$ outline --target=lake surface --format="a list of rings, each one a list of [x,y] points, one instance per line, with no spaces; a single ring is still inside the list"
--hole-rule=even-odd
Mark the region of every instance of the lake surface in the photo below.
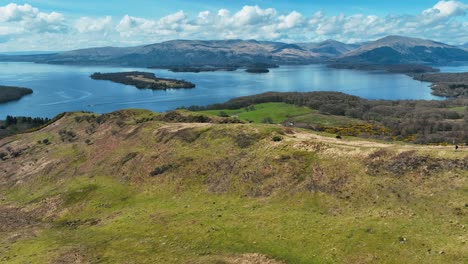
[[[0,119],[4,119],[6,115],[21,116],[52,117],[64,111],[90,111],[100,113],[104,113],[127,108],[141,108],[156,111],[165,111],[174,109],[178,107],[196,105],[205,105],[224,102],[232,98],[272,91],[286,92],[293,91],[305,92],[310,91],[337,91],[358,96],[369,99],[442,99],[432,95],[428,83],[416,81],[403,74],[392,74],[339,69],[330,69],[322,65],[294,66],[283,66],[277,69],[273,69],[267,74],[249,74],[241,70],[232,72],[184,73],[173,73],[166,70],[154,70],[133,68],[97,67],[50,65],[27,63],[18,63],[0,62],[0,84],[30,88],[34,90],[33,94],[24,97],[18,101],[0,104]],[[183,79],[194,83],[198,86],[194,89],[185,89],[161,91],[145,90],[140,90],[132,86],[128,86],[106,81],[90,80],[89,75],[95,72],[113,72],[137,70],[153,72],[159,77]],[[456,67],[442,70],[453,72],[463,69]]]

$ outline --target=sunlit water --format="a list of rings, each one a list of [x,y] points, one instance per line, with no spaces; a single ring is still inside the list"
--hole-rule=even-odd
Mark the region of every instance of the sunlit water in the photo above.
[[[240,70],[232,72],[182,73],[173,73],[166,70],[155,70],[132,68],[92,67],[76,66],[47,65],[28,63],[0,63],[0,85],[8,85],[32,88],[35,93],[24,97],[18,101],[0,104],[0,120],[7,115],[26,116],[52,117],[59,113],[66,111],[91,111],[101,113],[127,108],[140,108],[158,111],[164,111],[174,109],[178,107],[196,105],[205,105],[224,102],[232,98],[272,91],[286,92],[293,91],[305,92],[310,91],[337,91],[358,96],[369,99],[442,99],[432,95],[428,83],[416,81],[403,74],[393,74],[337,69],[330,69],[322,65],[294,66],[284,66],[277,69],[273,69],[267,74],[250,74]],[[198,86],[194,89],[183,89],[162,91],[142,90],[136,88],[107,81],[98,81],[90,79],[89,75],[95,72],[113,72],[136,70],[153,72],[159,77],[183,79],[194,83]],[[456,71],[460,68],[450,68],[443,71]]]

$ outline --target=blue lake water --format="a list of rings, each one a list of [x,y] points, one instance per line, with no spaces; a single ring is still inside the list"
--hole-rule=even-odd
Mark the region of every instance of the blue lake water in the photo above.
[[[0,62],[0,85],[7,85],[25,87],[33,89],[35,93],[24,97],[18,101],[0,104],[0,120],[7,115],[25,116],[52,117],[64,111],[91,111],[99,113],[104,113],[127,108],[141,108],[156,111],[165,111],[184,106],[199,105],[204,105],[223,102],[232,98],[272,91],[286,92],[293,91],[305,92],[310,91],[337,91],[358,96],[369,99],[442,99],[432,95],[428,83],[416,81],[403,74],[392,74],[339,69],[330,69],[322,65],[292,66],[283,66],[277,69],[273,69],[267,74],[250,74],[240,70],[232,72],[182,73],[173,73],[166,70],[153,70],[133,68],[97,67],[50,65],[27,63],[18,63]],[[159,77],[189,80],[198,86],[194,89],[185,89],[161,91],[141,90],[131,86],[122,85],[108,81],[98,81],[90,79],[89,75],[95,72],[112,72],[136,70],[153,72]],[[451,72],[468,70],[458,67],[443,69]]]

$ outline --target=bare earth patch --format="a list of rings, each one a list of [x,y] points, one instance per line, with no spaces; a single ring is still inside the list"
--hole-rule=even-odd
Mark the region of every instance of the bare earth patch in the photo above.
[[[82,251],[84,250],[79,249],[71,249],[59,255],[56,259],[51,262],[53,264],[87,264],[92,262],[88,260],[87,259]]]
[[[284,264],[284,262],[281,262],[273,259],[261,254],[255,253],[247,253],[249,254],[245,254],[237,256],[233,256],[225,258],[224,261],[228,264]]]
[[[30,213],[25,212],[17,208],[9,207],[0,207],[0,233],[13,231],[18,230],[38,224],[40,222]]]

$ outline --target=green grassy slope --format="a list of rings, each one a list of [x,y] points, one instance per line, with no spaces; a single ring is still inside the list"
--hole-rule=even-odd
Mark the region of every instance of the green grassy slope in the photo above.
[[[227,109],[221,110],[212,110],[200,111],[199,113],[218,116],[226,115],[236,117],[246,122],[265,123],[265,119],[271,119],[272,123],[278,124],[286,121],[297,122],[328,126],[356,124],[364,123],[363,121],[342,116],[327,115],[321,114],[318,110],[314,110],[308,107],[302,107],[284,103],[263,103],[261,104],[257,104],[252,107],[250,107],[234,110]]]
[[[220,124],[223,119],[217,118],[210,123],[181,123],[182,117],[192,114],[183,111],[176,117],[139,110],[127,110],[101,116],[79,113],[69,114],[42,130],[0,140],[0,263],[413,263],[463,263],[468,253],[466,228],[467,220],[467,150],[454,152],[451,148],[382,143],[351,138],[344,141],[303,130],[263,124]],[[47,138],[50,144],[37,143]]]

